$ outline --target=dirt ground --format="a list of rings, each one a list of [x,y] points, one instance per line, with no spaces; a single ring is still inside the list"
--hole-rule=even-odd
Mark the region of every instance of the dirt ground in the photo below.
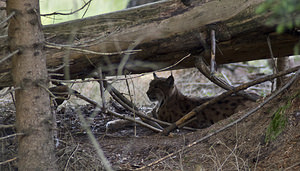
[[[185,147],[185,150],[172,156],[167,159],[143,170],[180,170],[191,171],[214,170],[300,170],[300,98],[300,80],[252,115],[239,123],[191,147],[187,146],[214,131],[219,129],[244,115],[246,111],[242,111],[225,120],[219,122],[208,128],[194,132],[178,130],[174,131],[171,136],[166,136],[155,133],[148,129],[140,126],[136,128],[137,132],[135,137],[133,127],[126,127],[112,133],[105,132],[105,124],[109,121],[116,118],[102,114],[100,110],[96,110],[90,105],[83,105],[79,107],[81,112],[90,123],[90,128],[112,166],[114,170],[133,170],[138,169],[181,149]],[[78,115],[76,111],[78,107],[72,106],[67,106],[60,109],[57,114],[58,134],[56,153],[60,170],[104,170],[96,150],[88,137],[87,133],[82,127]],[[272,119],[277,118],[275,114],[282,107],[287,107],[283,113],[285,126],[275,139],[266,142],[268,135],[267,130],[271,123]],[[1,145],[1,162],[16,158],[16,140],[13,138],[8,138],[0,141]],[[14,105],[10,102],[2,102],[2,106],[0,109],[0,124],[14,124]],[[0,170],[17,170],[16,159],[6,163],[1,163]],[[0,138],[14,133],[14,128],[0,129]],[[282,122],[274,122],[273,127],[277,128]],[[265,99],[261,99],[257,104],[249,107],[254,108]],[[116,110],[123,110],[111,104],[109,105]],[[92,116],[93,120],[89,120]]]

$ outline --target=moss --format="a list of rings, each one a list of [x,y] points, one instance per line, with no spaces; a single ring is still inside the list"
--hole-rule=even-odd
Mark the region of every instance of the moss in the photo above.
[[[267,129],[266,133],[265,142],[267,143],[276,139],[277,136],[283,131],[285,127],[287,122],[287,118],[285,114],[286,108],[287,110],[290,106],[290,101],[289,103],[283,106],[279,107],[277,111],[276,111],[272,120],[270,124]]]
[[[287,121],[287,117],[285,114],[286,110],[291,107],[291,103],[293,99],[298,98],[300,98],[300,91],[289,97],[287,96],[283,98],[286,103],[286,104],[278,108],[276,112],[274,114],[271,122],[267,129],[266,133],[265,142],[267,143],[276,139],[278,135],[280,135],[285,128]]]

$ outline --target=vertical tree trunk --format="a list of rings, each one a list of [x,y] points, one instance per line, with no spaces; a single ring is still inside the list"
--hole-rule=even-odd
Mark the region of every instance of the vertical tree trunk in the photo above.
[[[285,58],[277,58],[277,68],[279,72],[282,71],[289,69],[289,58],[287,57],[283,57]],[[284,86],[284,81],[286,80],[286,76],[282,76],[281,78],[277,78],[276,81],[276,89],[282,88],[281,87],[283,84]]]
[[[57,170],[55,163],[54,144],[52,134],[50,103],[49,96],[47,92],[42,86],[48,87],[48,80],[46,64],[46,59],[43,53],[43,45],[44,37],[41,29],[39,5],[39,0],[7,0],[7,15],[8,15],[15,11],[14,17],[9,22],[9,27],[8,31],[10,51],[14,51],[18,49],[20,52],[12,58],[12,66],[13,64],[12,75],[15,87],[21,87],[21,89],[15,92],[16,102],[16,125],[18,133],[23,133],[26,134],[18,137],[19,144],[18,149],[18,166],[19,170]]]

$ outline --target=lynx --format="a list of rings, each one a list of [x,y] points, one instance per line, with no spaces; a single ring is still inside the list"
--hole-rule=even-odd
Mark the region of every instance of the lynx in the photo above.
[[[174,83],[174,78],[172,75],[166,78],[157,77],[154,72],[154,79],[150,83],[149,90],[147,91],[147,95],[150,101],[158,101],[158,105],[154,112],[152,112],[156,118],[167,122],[174,123],[186,114],[196,107],[212,99],[213,97],[200,98],[192,97],[188,97],[184,95],[179,91]],[[245,104],[251,101],[241,96],[233,95],[219,101],[215,104],[206,107],[204,110],[197,114],[197,120],[193,121],[186,126],[197,128],[205,128],[219,121],[228,117],[237,112],[242,108],[247,106]]]

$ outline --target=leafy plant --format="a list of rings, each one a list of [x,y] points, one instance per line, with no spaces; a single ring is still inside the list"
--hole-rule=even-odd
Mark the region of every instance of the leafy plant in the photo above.
[[[277,32],[280,33],[284,32],[286,29],[290,29],[297,26],[300,26],[300,12],[299,14],[300,8],[300,1],[298,0],[266,0],[266,2],[259,6],[256,12],[260,14],[265,13],[267,13],[271,12],[272,14],[267,24],[273,25],[277,25]]]
[[[287,102],[286,105],[279,107],[277,111],[276,111],[272,120],[270,124],[267,129],[266,133],[265,142],[267,143],[274,140],[285,128],[287,122],[287,118],[285,114],[286,110],[289,108],[290,108],[292,100],[296,98],[300,98],[300,91],[297,92],[297,93],[283,100]]]
[[[267,129],[266,133],[265,142],[267,143],[274,140],[284,129],[286,125],[287,119],[286,115],[285,114],[286,109],[288,109],[289,108],[291,104],[289,102],[288,104],[280,107],[279,108],[275,113],[273,118],[268,128]]]

